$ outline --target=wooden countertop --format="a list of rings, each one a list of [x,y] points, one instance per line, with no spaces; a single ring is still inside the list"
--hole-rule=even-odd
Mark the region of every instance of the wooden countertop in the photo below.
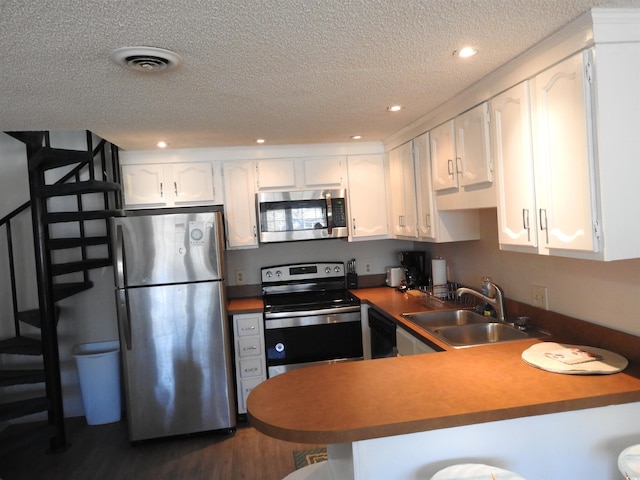
[[[536,415],[640,401],[640,364],[632,362],[624,372],[613,375],[563,375],[546,372],[527,365],[520,358],[521,352],[538,340],[527,340],[420,355],[327,365],[292,371],[267,380],[254,389],[248,399],[248,413],[251,424],[265,434],[288,441],[307,443],[340,443]],[[353,291],[361,298],[394,316],[402,312],[417,311],[421,303],[408,295],[382,288]]]
[[[231,299],[228,303],[227,310],[229,315],[245,313],[252,313],[263,312],[263,303],[262,298],[239,298],[235,299]]]

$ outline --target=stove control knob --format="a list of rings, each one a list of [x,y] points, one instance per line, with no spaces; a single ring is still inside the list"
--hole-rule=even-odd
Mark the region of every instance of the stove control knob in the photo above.
[[[265,274],[265,275],[267,278],[271,278],[273,274],[272,273],[271,271],[267,271]]]
[[[339,273],[341,269],[340,266],[336,266],[334,269],[335,272],[338,273]]]
[[[325,269],[325,273],[329,274],[331,272],[331,268],[330,267],[326,267]]]
[[[276,277],[280,277],[282,276],[282,272],[278,270],[275,273]]]

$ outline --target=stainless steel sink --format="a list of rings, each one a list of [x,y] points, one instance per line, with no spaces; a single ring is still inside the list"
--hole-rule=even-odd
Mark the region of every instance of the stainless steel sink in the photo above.
[[[428,311],[400,314],[405,318],[421,328],[428,329],[436,327],[454,326],[472,324],[485,324],[491,322],[495,322],[494,318],[484,316],[479,314],[472,310],[462,309],[456,310]]]
[[[526,331],[522,331],[507,324],[494,322],[495,323],[475,324],[470,324],[458,326],[434,328],[433,333],[451,345],[459,347],[464,346],[480,345],[484,344],[509,341],[526,339],[531,337]]]
[[[493,343],[544,337],[549,334],[534,328],[523,331],[510,324],[499,322],[494,318],[481,315],[472,310],[459,309],[444,311],[429,311],[409,313],[403,313],[401,316],[427,332],[437,337],[446,343],[456,348],[484,345]]]

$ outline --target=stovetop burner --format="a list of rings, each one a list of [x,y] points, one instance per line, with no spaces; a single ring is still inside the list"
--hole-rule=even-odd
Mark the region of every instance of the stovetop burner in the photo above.
[[[347,307],[357,308],[360,304],[360,300],[347,290],[344,262],[321,262],[314,263],[283,265],[262,268],[262,288],[265,314],[270,314],[286,312],[298,312],[340,309]]]

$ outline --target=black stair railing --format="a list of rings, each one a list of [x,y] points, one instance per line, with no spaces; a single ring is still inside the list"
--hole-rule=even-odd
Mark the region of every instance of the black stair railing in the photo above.
[[[29,168],[29,184],[31,201],[22,205],[1,220],[0,225],[6,228],[15,330],[16,337],[20,337],[20,321],[24,319],[24,313],[19,312],[15,271],[11,220],[31,206],[31,213],[38,293],[38,311],[44,371],[44,375],[49,423],[55,428],[55,436],[50,439],[50,451],[62,451],[68,447],[65,430],[57,330],[57,300],[92,287],[88,274],[89,269],[111,264],[111,247],[108,217],[120,214],[123,202],[119,187],[120,179],[118,149],[102,139],[93,149],[93,135],[87,131],[87,149],[85,153],[51,149],[48,132],[13,132],[9,134],[25,143]],[[76,195],[76,212],[63,212],[49,211],[48,198],[60,195]],[[59,222],[77,222],[77,238],[50,238],[49,225]],[[51,250],[80,247],[80,261],[55,265]],[[91,237],[86,236],[84,220],[103,219],[107,235]],[[107,258],[95,260],[88,259],[87,245],[104,245],[107,250]],[[55,283],[53,279],[56,275],[63,275],[68,272],[82,273],[84,281],[73,283]],[[45,172],[70,165],[74,166],[54,183],[47,184]],[[103,194],[102,205],[95,209],[95,199],[91,210],[85,210],[84,199],[86,194]],[[100,180],[96,180],[96,171],[99,172]]]
[[[7,254],[7,258],[9,270],[9,275],[12,304],[13,319],[15,335],[17,337],[21,335],[19,316],[19,310],[17,294],[17,286],[15,270],[15,265],[13,249],[13,239],[11,223],[19,214],[28,210],[30,206],[29,200],[11,212],[0,220],[0,228],[4,227],[6,236]]]

